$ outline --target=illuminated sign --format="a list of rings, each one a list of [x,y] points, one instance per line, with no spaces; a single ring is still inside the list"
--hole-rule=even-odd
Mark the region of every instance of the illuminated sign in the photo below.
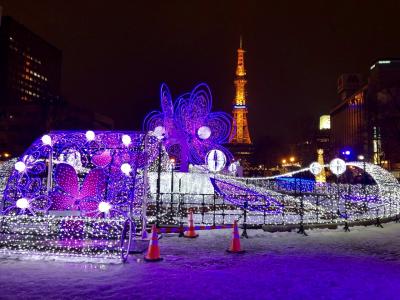
[[[331,129],[331,126],[330,115],[322,115],[320,118],[319,129],[322,130]]]

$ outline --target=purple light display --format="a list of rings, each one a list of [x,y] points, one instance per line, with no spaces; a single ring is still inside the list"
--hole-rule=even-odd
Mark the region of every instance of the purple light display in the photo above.
[[[4,209],[2,213],[8,215],[44,215],[50,212],[55,213],[59,211],[70,211],[81,216],[94,217],[123,217],[140,215],[142,198],[147,191],[143,185],[144,181],[144,168],[150,168],[158,156],[158,141],[155,137],[139,132],[94,132],[70,131],[52,132],[44,138],[37,139],[22,156],[17,163],[14,170],[9,178],[4,194]],[[121,164],[130,164],[131,171],[128,175],[121,171]]]
[[[237,184],[235,184],[225,181],[213,178],[210,178],[216,192],[217,193],[224,197],[224,199],[230,202],[235,205],[251,211],[257,211],[264,212],[268,214],[278,214],[282,213],[284,206],[282,203],[275,198],[265,195],[259,193],[246,187],[242,187]]]
[[[173,102],[169,89],[165,84],[162,84],[160,94],[162,111],[153,111],[146,116],[143,126],[144,130],[148,131],[163,132],[165,136],[165,144],[167,152],[178,160],[181,171],[187,172],[189,163],[197,165],[204,164],[206,154],[213,149],[218,149],[224,152],[229,160],[233,159],[232,155],[222,144],[229,142],[234,135],[236,130],[233,118],[228,114],[224,112],[211,112],[212,106],[212,97],[210,89],[205,83],[201,83],[194,88],[190,93],[186,93],[180,96]]]

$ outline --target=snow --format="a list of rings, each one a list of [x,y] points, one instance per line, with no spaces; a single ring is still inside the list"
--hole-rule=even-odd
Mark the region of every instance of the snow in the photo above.
[[[347,234],[341,230],[312,230],[307,237],[292,232],[278,233],[268,233],[261,230],[248,230],[249,239],[241,239],[245,254],[229,254],[225,252],[231,237],[231,230],[200,231],[200,238],[190,239],[180,238],[176,235],[165,235],[158,241],[164,261],[155,263],[145,263],[141,254],[131,256],[127,264],[76,263],[50,260],[30,260],[0,259],[1,299],[25,298],[68,299],[80,298],[99,299],[109,298],[131,299],[328,299],[398,299],[398,288],[400,284],[400,223],[384,224],[384,228],[371,227],[353,227]]]

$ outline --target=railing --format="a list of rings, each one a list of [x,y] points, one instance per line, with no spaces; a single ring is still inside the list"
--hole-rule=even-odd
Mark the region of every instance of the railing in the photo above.
[[[343,187],[330,195],[314,193],[289,192],[285,195],[276,196],[283,205],[281,212],[273,214],[268,213],[268,210],[252,211],[245,209],[248,203],[246,199],[241,207],[232,204],[216,194],[194,194],[172,193],[160,193],[158,203],[156,194],[152,194],[152,200],[148,201],[147,214],[150,222],[155,222],[162,225],[176,225],[187,221],[187,216],[190,210],[193,212],[195,223],[200,225],[219,225],[232,224],[234,220],[250,225],[305,224],[331,224],[369,220],[399,215],[400,207],[395,199],[397,195],[387,194],[385,199],[372,199],[366,194],[356,202],[348,197],[348,187]],[[247,195],[236,195],[245,199]]]

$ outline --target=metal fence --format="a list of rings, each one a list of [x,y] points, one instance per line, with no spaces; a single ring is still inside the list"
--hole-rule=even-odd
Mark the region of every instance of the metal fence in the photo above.
[[[147,207],[147,215],[150,220],[162,225],[175,225],[186,221],[189,211],[193,212],[195,224],[208,225],[219,225],[232,224],[234,220],[251,225],[304,224],[322,224],[350,222],[354,222],[399,215],[400,207],[394,195],[389,194],[383,198],[372,198],[367,195],[355,201],[350,198],[347,193],[349,189],[348,185],[342,185],[340,191],[328,195],[324,194],[302,192],[296,191],[276,196],[283,205],[281,212],[277,214],[269,214],[268,209],[257,211],[251,211],[246,208],[247,202],[241,207],[235,205],[216,194],[196,194],[168,193],[152,194]],[[245,199],[248,195],[236,195]]]

